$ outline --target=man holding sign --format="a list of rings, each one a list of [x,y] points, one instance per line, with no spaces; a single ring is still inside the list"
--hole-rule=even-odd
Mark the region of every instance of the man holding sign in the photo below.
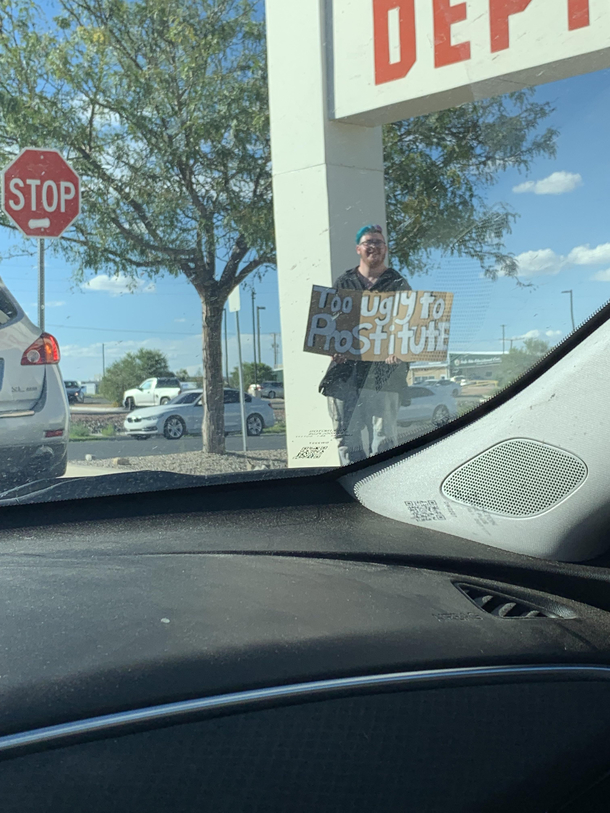
[[[353,463],[397,444],[397,420],[401,391],[405,388],[408,366],[388,344],[387,354],[382,361],[353,360],[353,354],[336,352],[318,389],[327,399],[338,448],[341,465]],[[386,266],[387,246],[380,226],[369,225],[360,229],[356,237],[356,250],[360,258],[359,266],[346,272],[337,279],[334,288],[338,294],[345,292],[388,292],[411,291],[411,286],[398,272]],[[348,296],[341,301],[343,314],[353,298]],[[332,328],[337,324],[336,316]],[[366,430],[367,438],[362,437]]]

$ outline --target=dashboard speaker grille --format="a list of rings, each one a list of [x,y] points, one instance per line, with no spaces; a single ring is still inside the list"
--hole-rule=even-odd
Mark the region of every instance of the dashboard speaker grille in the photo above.
[[[456,501],[486,510],[493,513],[514,517],[534,516],[548,510],[565,498],[583,483],[588,473],[585,463],[574,455],[558,448],[527,439],[511,439],[496,445],[466,463],[451,473],[442,484],[442,491],[444,495]]]

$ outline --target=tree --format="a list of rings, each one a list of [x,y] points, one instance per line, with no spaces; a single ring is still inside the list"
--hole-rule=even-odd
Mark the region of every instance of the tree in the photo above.
[[[0,154],[6,163],[22,145],[43,145],[60,149],[82,177],[84,214],[54,247],[75,265],[77,277],[103,271],[133,276],[185,275],[201,300],[204,409],[203,445],[210,452],[225,451],[221,335],[223,305],[234,287],[274,262],[267,86],[263,14],[257,0],[58,0],[59,13],[50,23],[32,0],[0,0]],[[476,257],[487,275],[516,274],[516,263],[502,245],[516,215],[505,205],[490,211],[482,194],[508,165],[526,171],[535,157],[554,155],[555,130],[540,131],[552,108],[535,102],[531,91],[524,91],[387,126],[384,130],[389,227],[393,259],[411,274],[426,270],[433,250]]]
[[[550,346],[546,341],[535,339],[528,339],[524,341],[524,348],[511,348],[509,352],[503,355],[498,376],[498,383],[500,387],[504,387],[511,383],[522,375],[549,351]]]
[[[116,403],[122,403],[123,394],[126,390],[137,386],[147,378],[173,375],[169,370],[167,357],[160,351],[141,348],[137,353],[127,353],[124,357],[110,365],[106,370],[100,384],[100,391],[103,396]]]
[[[426,271],[433,251],[471,257],[481,264],[485,276],[494,280],[498,275],[517,276],[518,268],[514,257],[506,252],[503,241],[517,215],[507,204],[488,207],[483,194],[507,167],[526,172],[536,157],[555,157],[557,130],[541,128],[553,110],[549,104],[535,102],[535,89],[525,89],[510,94],[387,125],[384,129],[384,146],[389,242],[393,260],[413,274]]]
[[[259,362],[256,366],[257,370],[256,382],[254,374],[254,362],[246,362],[242,364],[243,380],[245,389],[252,383],[261,383],[268,380],[274,380],[274,371],[270,366]],[[229,379],[230,386],[239,388],[239,374],[238,367],[235,367],[231,373]]]
[[[81,176],[83,187],[83,214],[57,246],[75,265],[81,279],[89,270],[152,276],[161,273],[186,276],[201,299],[204,384],[203,448],[211,452],[224,452],[224,421],[221,332],[224,303],[233,288],[266,263],[274,263],[264,25],[250,0],[84,0],[59,0],[61,12],[50,24],[29,0],[0,0],[2,27],[0,35],[0,148],[9,156],[22,144],[43,144],[59,148]]]

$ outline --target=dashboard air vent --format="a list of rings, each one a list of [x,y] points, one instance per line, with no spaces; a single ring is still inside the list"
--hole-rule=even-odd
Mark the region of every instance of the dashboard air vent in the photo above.
[[[558,614],[522,600],[497,592],[488,590],[482,587],[458,582],[455,586],[470,599],[478,607],[491,615],[504,618],[536,618],[540,617],[557,618]]]

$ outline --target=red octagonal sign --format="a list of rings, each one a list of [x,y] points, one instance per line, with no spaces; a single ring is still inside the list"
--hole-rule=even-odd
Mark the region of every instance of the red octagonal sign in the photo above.
[[[80,178],[57,150],[25,148],[14,161],[4,169],[2,183],[2,203],[4,212],[19,228],[28,237],[50,238],[59,237],[80,213]]]

